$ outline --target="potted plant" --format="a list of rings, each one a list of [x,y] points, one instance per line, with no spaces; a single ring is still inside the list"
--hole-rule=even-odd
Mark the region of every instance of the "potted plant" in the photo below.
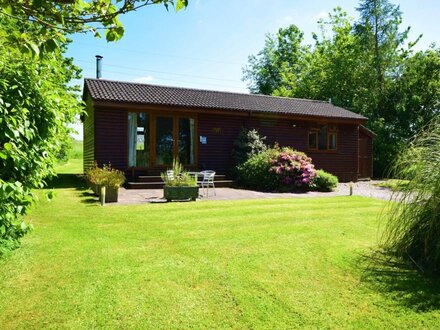
[[[161,177],[165,184],[164,187],[164,197],[167,201],[178,200],[195,200],[199,195],[199,188],[197,184],[197,179],[193,177],[186,171],[184,171],[182,166],[178,160],[174,160],[172,169],[165,172],[161,173]]]
[[[105,200],[106,203],[113,202],[118,202],[118,195],[119,189],[124,183],[126,179],[124,173],[121,171],[114,169],[109,165],[104,165],[103,170],[103,180],[102,184],[106,187]]]
[[[118,192],[120,187],[124,184],[125,180],[125,175],[121,171],[114,169],[109,165],[105,165],[100,169],[96,164],[95,167],[86,172],[86,178],[91,189],[94,191],[95,195],[101,196],[101,187],[105,187],[105,202],[118,202]]]
[[[102,168],[99,168],[97,164],[95,162],[95,166],[87,171],[86,174],[86,179],[87,183],[90,188],[94,193],[98,197],[100,193],[100,189],[104,182],[105,177],[105,174]]]

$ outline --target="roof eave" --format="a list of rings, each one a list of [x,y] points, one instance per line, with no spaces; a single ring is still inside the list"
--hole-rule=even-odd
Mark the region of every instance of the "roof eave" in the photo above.
[[[155,107],[169,109],[169,107],[173,107],[181,109],[189,109],[194,111],[225,112],[237,115],[239,114],[236,112],[243,113],[279,117],[280,115],[288,117],[294,117],[306,120],[321,121],[325,120],[330,121],[358,124],[365,124],[369,120],[366,118],[351,118],[347,117],[325,116],[302,114],[297,114],[285,112],[277,112],[246,109],[236,109],[222,108],[185,106],[172,104],[142,103],[142,102],[112,101],[96,99],[91,98],[96,106],[136,108],[137,109],[142,108]]]

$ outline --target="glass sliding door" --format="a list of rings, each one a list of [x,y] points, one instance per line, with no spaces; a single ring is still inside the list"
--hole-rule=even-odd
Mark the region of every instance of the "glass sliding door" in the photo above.
[[[186,165],[195,165],[195,120],[192,118],[178,118],[178,155],[180,162]]]
[[[128,112],[128,167],[148,167],[150,162],[150,122],[149,115],[145,113],[138,113]]]
[[[173,131],[174,133],[173,117],[156,117],[156,134],[155,138],[156,146],[156,165],[171,165],[173,161],[174,151],[174,138]]]
[[[159,115],[144,113],[128,112],[128,167],[144,168],[159,167],[161,168],[171,166],[174,158],[179,159],[182,164],[187,166],[196,165],[196,119],[189,117],[181,117],[177,115]]]

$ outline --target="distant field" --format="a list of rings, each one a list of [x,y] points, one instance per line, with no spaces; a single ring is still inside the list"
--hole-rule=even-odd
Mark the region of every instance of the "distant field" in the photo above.
[[[83,173],[83,141],[74,140],[73,143],[72,148],[69,154],[69,160],[65,163],[58,164],[55,169],[58,174],[76,174]]]
[[[83,141],[74,140],[73,142],[72,149],[70,153],[70,158],[75,159],[82,159],[83,157]]]

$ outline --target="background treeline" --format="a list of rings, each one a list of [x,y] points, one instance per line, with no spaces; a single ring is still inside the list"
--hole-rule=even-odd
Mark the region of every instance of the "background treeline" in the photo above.
[[[277,35],[267,35],[264,48],[256,55],[250,56],[247,66],[243,69],[244,77],[252,93],[325,100],[331,99],[332,103],[368,117],[368,127],[377,134],[374,145],[374,162],[375,176],[383,176],[392,161],[413,135],[440,111],[440,49],[433,43],[429,49],[414,52],[414,47],[421,36],[412,41],[408,39],[409,28],[401,29],[402,14],[398,7],[386,0],[363,0],[358,7],[359,17],[357,21],[351,18],[339,7],[335,8],[326,20],[319,20],[319,33],[313,33],[314,45],[304,45],[304,34],[294,25],[279,29]]]

